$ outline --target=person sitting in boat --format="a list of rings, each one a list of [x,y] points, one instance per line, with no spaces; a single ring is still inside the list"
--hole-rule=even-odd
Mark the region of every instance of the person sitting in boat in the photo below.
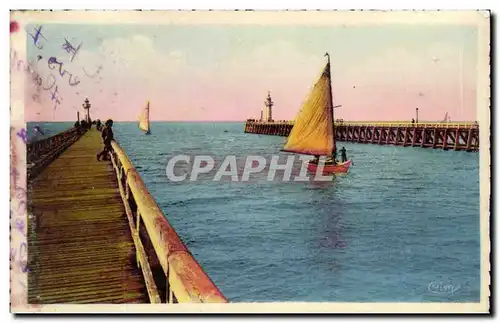
[[[332,153],[332,156],[327,159],[326,162],[328,164],[332,164],[332,163],[336,164],[338,163],[337,156],[337,152],[336,148],[335,148]]]
[[[341,155],[341,162],[343,163],[347,161],[346,151],[345,147],[342,147],[341,151],[340,149]]]

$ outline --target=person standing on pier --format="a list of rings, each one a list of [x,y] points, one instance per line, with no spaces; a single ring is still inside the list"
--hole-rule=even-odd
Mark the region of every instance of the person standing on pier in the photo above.
[[[97,160],[100,161],[102,155],[103,158],[104,156],[104,160],[107,160],[108,153],[112,150],[111,143],[113,139],[113,133],[112,129],[113,121],[110,119],[108,119],[105,124],[105,126],[101,134],[102,138],[103,138],[104,148],[101,152],[97,154]]]
[[[341,159],[342,163],[343,163],[347,161],[346,151],[345,147],[342,147],[341,151],[340,149],[341,155]]]
[[[102,125],[100,120],[98,118],[96,121],[96,129],[99,131],[103,130],[102,129]]]

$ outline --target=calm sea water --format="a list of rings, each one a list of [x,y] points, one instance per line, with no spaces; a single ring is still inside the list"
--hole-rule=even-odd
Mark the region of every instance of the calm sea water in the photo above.
[[[115,138],[126,151],[142,176],[148,188],[183,240],[219,288],[232,302],[247,301],[420,302],[449,301],[454,302],[479,301],[480,293],[479,176],[479,154],[404,147],[341,143],[355,163],[348,175],[336,177],[332,183],[283,183],[260,181],[241,183],[201,181],[172,183],[167,179],[165,171],[169,158],[178,153],[211,155],[222,157],[232,153],[241,159],[248,155],[268,156],[279,152],[286,138],[243,133],[243,123],[152,123],[152,136],[144,136],[134,123],[115,123]],[[62,124],[43,124],[42,129],[52,133],[62,130]]]

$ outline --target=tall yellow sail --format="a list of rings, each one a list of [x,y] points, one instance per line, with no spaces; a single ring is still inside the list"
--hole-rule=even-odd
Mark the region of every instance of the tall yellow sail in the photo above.
[[[295,123],[289,135],[283,151],[292,152],[301,154],[320,155],[331,155],[335,147],[335,140],[333,136],[333,114],[331,92],[330,69],[330,64],[328,61],[319,79],[314,85],[306,99],[303,103],[300,110],[295,119]]]
[[[148,101],[145,108],[142,112],[139,117],[139,128],[147,133],[151,132],[150,131],[149,118],[149,101]]]

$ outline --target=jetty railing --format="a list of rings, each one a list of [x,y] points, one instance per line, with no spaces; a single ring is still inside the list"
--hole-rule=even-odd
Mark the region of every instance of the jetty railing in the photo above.
[[[360,122],[356,121],[354,122],[335,122],[335,126],[366,126],[389,127],[405,127],[412,128],[410,127],[427,128],[477,128],[480,126],[476,123],[468,122],[444,123],[436,122],[421,122],[417,123],[405,122]]]
[[[440,148],[444,150],[463,150],[471,152],[475,152],[479,151],[479,124],[475,122],[418,122],[418,123],[395,121],[353,121],[347,122],[339,119],[335,121],[335,135],[337,140],[350,142],[365,143],[384,145],[396,145],[426,148]],[[248,119],[245,124],[244,132],[249,133],[269,135],[288,136],[292,131],[294,124],[294,120],[286,121],[282,120],[276,121],[268,121]]]
[[[405,121],[335,121],[335,126],[367,126],[390,127],[408,127],[431,128],[458,128],[456,127],[465,128],[478,128],[479,124],[476,122],[423,122],[413,123]],[[294,120],[288,120],[266,121],[260,120],[248,119],[246,123],[251,123],[257,125],[294,125]]]
[[[136,251],[137,266],[142,269],[149,297],[151,303],[180,303],[184,302],[197,303],[227,303],[227,300],[191,254],[165,216],[147,189],[139,174],[125,152],[117,142],[113,141],[110,156],[117,178],[120,192],[125,208]]]
[[[86,131],[86,129],[72,127],[67,130],[50,137],[36,141],[27,144],[27,174],[28,180],[30,180],[37,176],[40,172],[43,169],[54,160],[67,148],[82,136]]]

